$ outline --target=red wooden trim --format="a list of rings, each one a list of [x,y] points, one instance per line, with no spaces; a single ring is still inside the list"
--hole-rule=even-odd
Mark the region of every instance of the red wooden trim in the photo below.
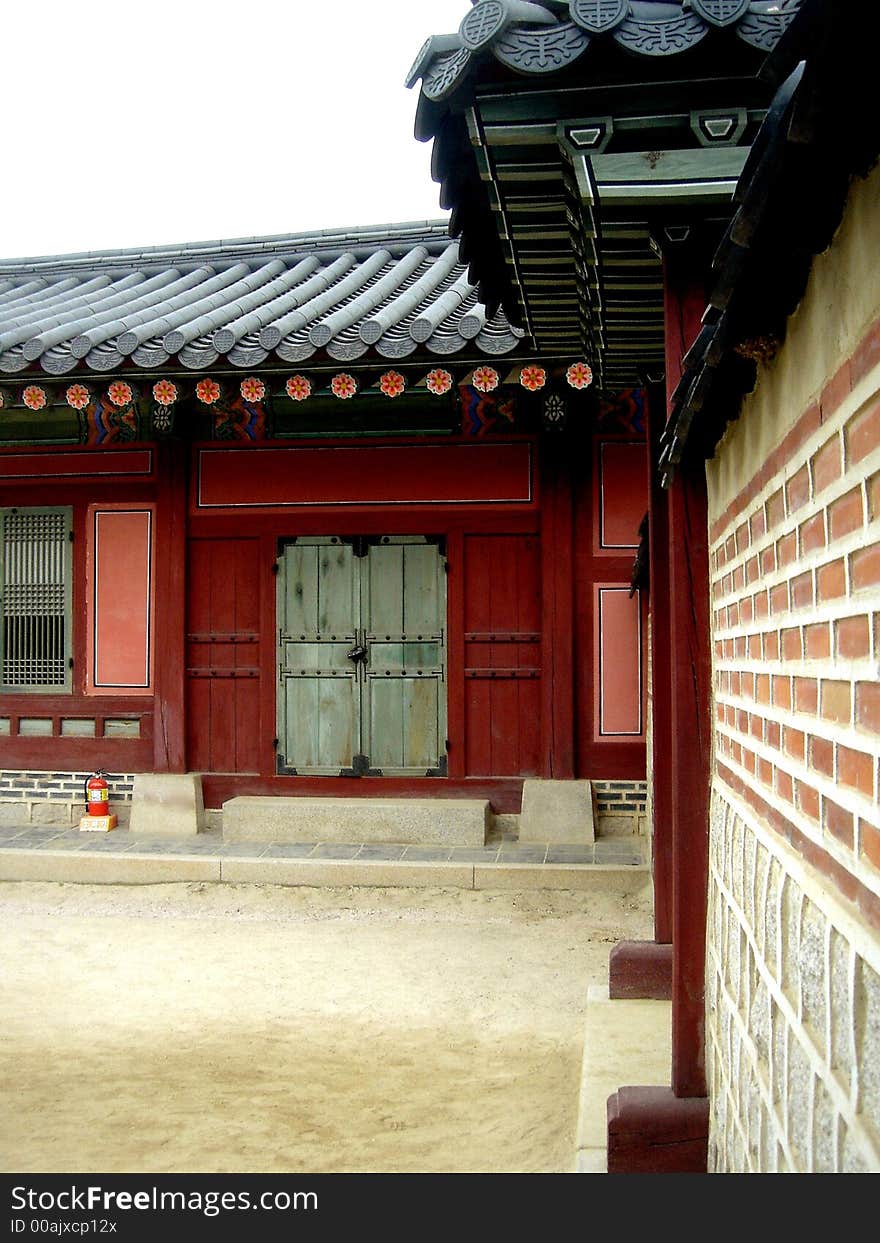
[[[213,447],[197,449],[195,505],[202,510],[210,508],[281,509],[307,507],[388,506],[437,504],[468,505],[507,503],[531,505],[535,502],[531,443],[527,441],[494,441],[469,444],[455,443],[336,445],[263,446],[240,450]]]
[[[187,466],[183,445],[163,445],[157,447],[159,479],[155,542],[155,620],[154,675],[155,697],[154,769],[158,772],[186,772],[185,687],[185,651]]]
[[[0,450],[1,473],[5,482],[44,481],[51,476],[66,479],[91,479],[110,476],[152,476],[154,465],[152,448],[98,450],[84,446],[60,450],[49,447],[35,447],[25,452],[18,450]]]
[[[606,543],[606,472],[606,454],[606,450],[624,448],[631,450],[638,449],[644,457],[647,453],[647,448],[644,440],[625,439],[621,437],[595,436],[593,449],[595,461],[594,470],[594,517],[593,550],[595,556],[634,556],[639,543],[638,528],[648,504],[647,491],[640,491],[636,507],[637,511],[631,528],[632,542],[624,544]]]

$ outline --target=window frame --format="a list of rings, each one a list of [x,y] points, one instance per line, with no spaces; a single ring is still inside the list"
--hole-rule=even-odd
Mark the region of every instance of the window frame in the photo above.
[[[20,695],[47,695],[72,694],[73,684],[73,507],[68,505],[19,505],[15,506],[0,506],[0,694],[5,696]],[[65,529],[62,557],[64,613],[63,652],[64,682],[21,684],[13,684],[5,682],[5,612],[3,606],[6,563],[6,516],[15,514],[50,514],[63,516]]]

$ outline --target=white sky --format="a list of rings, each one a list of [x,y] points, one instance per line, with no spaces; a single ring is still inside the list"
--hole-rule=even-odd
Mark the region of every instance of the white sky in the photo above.
[[[406,91],[402,83],[423,41],[431,34],[455,31],[470,6],[466,0],[150,0],[144,4],[125,0],[12,0],[4,9],[0,91],[5,173],[0,210],[0,254],[3,258],[444,218],[429,167],[431,144],[415,142],[413,131],[418,87]]]

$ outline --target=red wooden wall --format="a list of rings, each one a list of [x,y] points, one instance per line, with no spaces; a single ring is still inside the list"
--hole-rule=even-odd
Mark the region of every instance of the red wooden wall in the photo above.
[[[259,540],[233,537],[229,539],[197,539],[190,541],[187,583],[186,652],[187,697],[187,757],[190,770],[219,773],[258,773],[265,740],[260,739],[260,642],[271,643],[275,634],[273,621],[260,633]]]
[[[466,768],[468,776],[497,775],[534,776],[540,773],[541,739],[541,543],[537,535],[467,535],[464,540],[465,700]]]

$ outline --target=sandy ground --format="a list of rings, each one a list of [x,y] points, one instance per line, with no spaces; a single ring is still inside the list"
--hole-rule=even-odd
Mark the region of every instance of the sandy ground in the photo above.
[[[624,896],[545,891],[525,893],[405,889],[314,889],[192,884],[132,887],[0,882],[2,938],[0,1169],[7,1172],[568,1172],[572,1169],[587,987],[607,982],[608,949],[618,938],[651,936],[650,889],[641,875]]]

